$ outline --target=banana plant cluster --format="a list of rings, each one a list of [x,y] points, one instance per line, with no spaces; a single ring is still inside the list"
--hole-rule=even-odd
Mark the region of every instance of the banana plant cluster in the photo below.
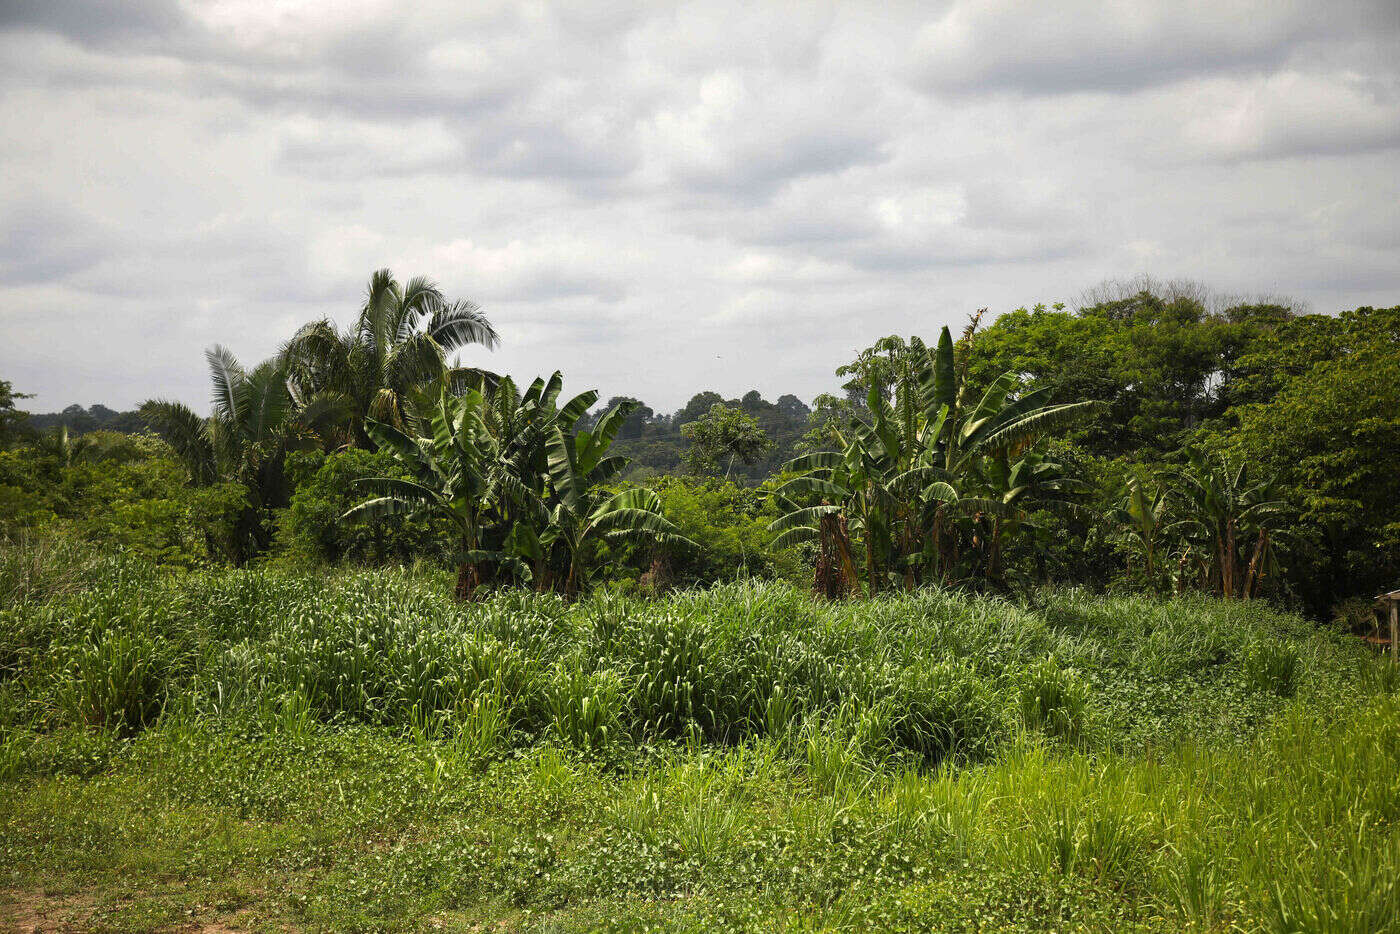
[[[1287,505],[1276,494],[1277,477],[1251,477],[1247,463],[1233,463],[1223,455],[1209,456],[1196,449],[1187,448],[1188,464],[1158,479],[1128,478],[1121,502],[1107,517],[1119,527],[1118,541],[1140,559],[1144,579],[1152,587],[1162,587],[1169,577],[1175,590],[1195,589],[1227,598],[1250,599],[1279,571],[1280,520]]]
[[[1167,528],[1180,542],[1176,575],[1178,589],[1191,586],[1228,598],[1249,599],[1256,595],[1265,580],[1278,574],[1278,524],[1287,505],[1276,496],[1277,477],[1252,477],[1246,462],[1233,463],[1223,455],[1211,457],[1196,449],[1188,449],[1189,465],[1175,476],[1171,490],[1178,519]]]
[[[975,402],[970,399],[964,371],[957,366],[953,339],[945,326],[934,350],[915,337],[892,364],[889,382],[894,398],[873,382],[867,397],[865,417],[854,417],[833,435],[834,449],[793,459],[785,469],[798,475],[774,491],[787,511],[770,526],[777,547],[805,540],[817,542],[816,589],[829,597],[894,587],[978,579],[1001,582],[1006,539],[1030,528],[1030,513],[1037,508],[1077,509],[1071,498],[1080,485],[1034,446],[1040,439],[1090,412],[1094,402],[1052,403],[1050,387],[1026,390],[1013,372],[997,378]]]
[[[605,543],[630,540],[666,544],[689,544],[662,514],[658,494],[640,487],[616,492],[606,486],[627,467],[627,459],[608,452],[630,410],[625,404],[610,409],[588,430],[578,428],[580,419],[599,398],[591,389],[559,405],[563,377],[556,371],[548,380],[536,379],[522,394],[512,379],[478,373],[465,388],[438,384],[436,404],[428,408],[421,398],[409,410],[402,428],[370,417],[366,419],[367,435],[404,466],[411,479],[380,477],[359,481],[375,495],[347,512],[346,516],[373,519],[388,515],[430,513],[445,517],[456,532],[457,597],[469,600],[484,583],[528,585],[574,597],[586,583]]]

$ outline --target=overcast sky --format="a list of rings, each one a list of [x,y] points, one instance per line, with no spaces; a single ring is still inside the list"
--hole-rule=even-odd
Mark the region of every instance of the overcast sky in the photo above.
[[[700,389],[810,397],[835,385],[831,370],[884,333],[928,335],[974,310],[1073,299],[1106,276],[1192,277],[1225,292],[1284,292],[1328,313],[1362,304],[1400,304],[1400,2],[1062,2],[626,4],[413,3],[396,0],[151,2],[0,0],[0,376],[35,394],[33,411],[100,402],[122,408],[161,394],[208,408],[203,348],[221,341],[250,363],[272,353],[300,322],[327,315],[349,322],[375,267],[435,278],[450,296],[478,301],[502,333],[503,346],[469,361],[523,377],[562,368],[572,389],[631,394],[669,411]]]

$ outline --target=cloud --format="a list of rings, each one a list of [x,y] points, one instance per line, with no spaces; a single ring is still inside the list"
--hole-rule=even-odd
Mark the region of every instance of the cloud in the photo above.
[[[1204,151],[1219,158],[1269,158],[1323,154],[1350,154],[1400,146],[1400,80],[1369,80],[1357,74],[1318,76],[1289,71],[1247,81],[1220,82],[1200,91],[1201,107],[1184,125],[1185,136]]]
[[[64,280],[93,267],[117,248],[116,238],[112,233],[102,230],[99,223],[63,206],[36,200],[31,200],[3,206],[0,210],[0,280],[12,286]]]
[[[58,33],[81,43],[104,44],[169,34],[180,27],[184,20],[177,0],[158,0],[154,2],[124,2],[120,0],[8,0],[0,9],[0,30],[28,29]]]
[[[702,388],[812,396],[833,386],[833,367],[883,333],[930,333],[976,309],[1072,298],[1094,281],[1144,272],[1204,279],[1226,291],[1291,293],[1321,309],[1396,301],[1394,204],[1400,199],[1400,12],[1391,0],[1322,5],[1295,0],[1035,5],[963,0],[920,5],[608,2],[589,5],[328,0],[91,3],[23,1],[0,7],[0,372],[47,409],[78,401],[125,405],[157,393],[201,402],[208,394],[201,350],[217,340],[251,361],[271,353],[301,320],[353,317],[372,269],[434,277],[451,296],[479,301],[505,338],[499,351],[470,358],[524,378],[562,367],[572,387],[635,395],[666,411]]]
[[[1120,2],[1017,3],[1012,0],[958,0],[919,30],[911,72],[919,86],[946,93],[1012,92],[1039,97],[1078,91],[1127,92],[1202,74],[1256,74],[1285,64],[1294,56],[1310,54],[1322,43],[1393,45],[1400,15],[1389,1],[1313,4],[1303,0],[1190,0],[1178,3]]]

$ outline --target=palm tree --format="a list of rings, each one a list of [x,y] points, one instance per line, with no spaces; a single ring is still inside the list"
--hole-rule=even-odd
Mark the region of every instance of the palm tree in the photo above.
[[[188,470],[194,484],[203,486],[229,480],[240,484],[248,491],[248,505],[236,523],[233,559],[242,562],[268,542],[267,511],[285,505],[289,494],[283,470],[284,456],[290,449],[314,446],[319,439],[305,420],[294,411],[281,361],[273,358],[247,371],[227,348],[217,345],[206,352],[213,390],[210,417],[202,418],[182,403],[158,399],[148,400],[140,408],[141,415],[167,441]],[[317,419],[321,408],[315,405],[301,413],[311,420]]]
[[[437,379],[459,375],[462,369],[448,363],[448,356],[465,345],[478,344],[492,349],[498,342],[497,332],[475,304],[467,301],[449,302],[430,280],[418,276],[402,287],[387,268],[372,274],[355,326],[342,332],[328,319],[311,322],[301,328],[282,350],[292,400],[300,407],[318,403],[328,409],[341,408],[341,428],[337,441],[364,445],[370,438],[364,425],[367,417],[402,429],[405,425],[406,409],[414,390]]]

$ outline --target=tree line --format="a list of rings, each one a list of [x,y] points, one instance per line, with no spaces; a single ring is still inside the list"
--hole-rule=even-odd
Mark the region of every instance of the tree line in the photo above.
[[[98,487],[92,464],[178,463],[188,493],[141,508],[155,515],[180,512],[204,539],[203,546],[160,546],[241,563],[293,552],[318,559],[405,560],[424,556],[452,564],[463,598],[483,587],[526,586],[574,595],[594,581],[628,579],[652,587],[738,573],[809,574],[817,592],[833,597],[940,584],[1004,590],[1052,581],[1212,592],[1224,597],[1285,599],[1320,614],[1393,586],[1400,575],[1400,388],[1400,307],[1308,315],[1278,300],[1219,303],[1185,289],[1142,287],[1094,296],[1092,304],[1017,309],[985,324],[979,312],[956,339],[946,327],[930,347],[917,337],[883,337],[836,370],[841,389],[812,401],[698,393],[675,415],[659,415],[639,400],[618,395],[600,408],[596,391],[565,396],[558,372],[522,385],[453,355],[496,346],[498,333],[475,304],[450,300],[426,278],[400,282],[383,269],[373,275],[353,325],[344,331],[325,319],[301,327],[274,358],[246,368],[221,346],[207,351],[213,402],[207,418],[175,400],[150,400],[136,413],[70,409],[72,429],[22,419],[8,383],[0,403],[0,518],[8,535],[54,516],[96,527],[80,503]],[[125,442],[91,425],[152,428],[158,438]],[[57,481],[47,495],[30,490],[39,460]],[[160,487],[153,475],[117,488]]]

